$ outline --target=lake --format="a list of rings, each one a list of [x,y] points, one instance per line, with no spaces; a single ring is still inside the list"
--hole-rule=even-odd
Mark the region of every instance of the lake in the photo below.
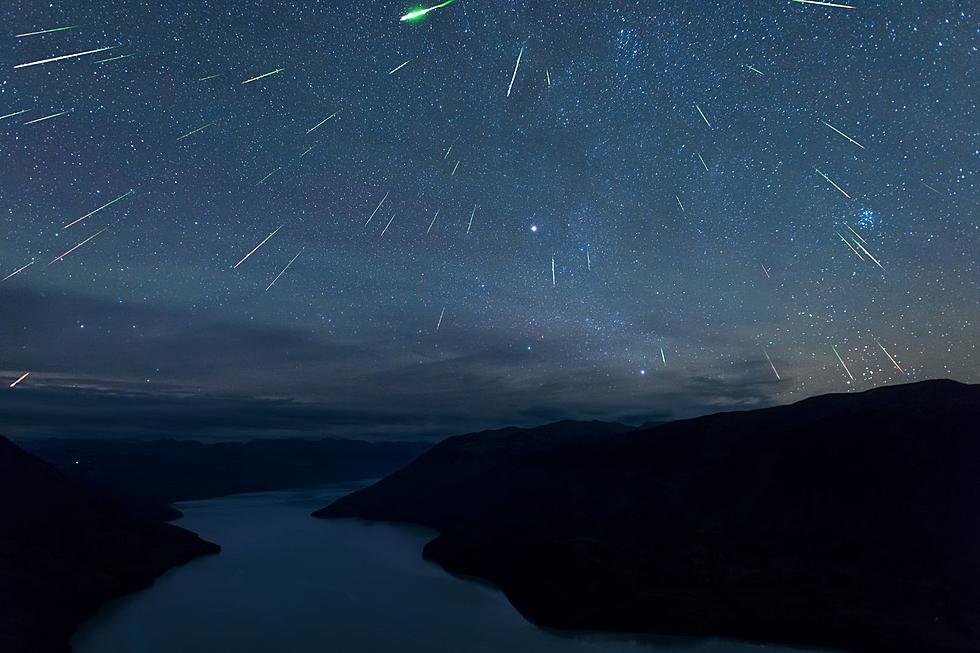
[[[186,515],[176,523],[222,546],[223,553],[198,559],[164,574],[152,587],[110,603],[80,629],[71,643],[77,653],[212,653],[216,651],[298,653],[333,651],[348,653],[474,653],[527,652],[652,653],[673,651],[691,653],[799,653],[805,649],[735,642],[717,639],[652,638],[552,632],[530,624],[516,612],[500,591],[486,584],[455,577],[421,558],[421,548],[435,533],[420,527],[348,520],[315,520],[309,513],[359,486],[347,484],[321,488],[248,494],[182,503],[178,506]]]

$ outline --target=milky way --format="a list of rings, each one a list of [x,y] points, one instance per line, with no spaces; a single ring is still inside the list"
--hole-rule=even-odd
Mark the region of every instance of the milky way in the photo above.
[[[412,436],[563,418],[662,419],[941,376],[976,382],[978,317],[977,25],[973,3],[853,0],[851,9],[795,2],[452,2],[411,22],[399,19],[417,7],[403,2],[14,2],[0,10],[7,36],[0,36],[0,278],[0,324],[0,363],[6,407],[25,416],[53,401],[95,406],[137,402],[151,413],[258,402],[289,425],[266,431]]]

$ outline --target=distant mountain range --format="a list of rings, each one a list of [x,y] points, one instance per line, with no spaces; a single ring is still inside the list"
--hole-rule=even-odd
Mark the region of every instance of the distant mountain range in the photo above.
[[[107,600],[148,585],[161,573],[198,556],[219,551],[218,547],[181,528],[135,517],[118,504],[67,478],[49,465],[0,436],[0,650],[4,653],[64,653],[71,650],[68,641],[75,628]]]
[[[351,517],[419,523],[441,531],[423,552],[450,571],[488,579],[499,585],[518,609],[531,620],[550,627],[719,636],[830,647],[868,653],[963,653],[980,651],[980,386],[946,381],[932,381],[850,394],[817,396],[788,406],[719,414],[635,430],[618,424],[564,422],[533,429],[505,429],[447,439],[400,471],[315,513],[319,517]]]
[[[155,440],[71,439],[24,440],[21,446],[50,463],[69,477],[83,482],[124,503],[143,516],[174,520],[180,513],[168,505],[177,501],[207,498],[245,492],[267,491],[307,485],[379,478],[405,465],[433,445],[425,442],[372,442],[343,439],[272,439],[208,444],[185,440]]]

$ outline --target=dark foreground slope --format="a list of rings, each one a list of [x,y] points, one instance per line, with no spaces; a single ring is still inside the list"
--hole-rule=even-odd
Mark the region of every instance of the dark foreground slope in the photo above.
[[[517,608],[530,619],[554,627],[724,636],[834,647],[867,653],[980,651],[980,386],[935,381],[876,389],[860,394],[820,396],[785,407],[709,416],[606,437],[565,440],[559,431],[527,448],[521,434],[462,436],[445,441],[403,470],[316,513],[324,517],[353,517],[416,522],[441,531],[424,553],[451,571],[488,578],[500,585]]]
[[[219,551],[218,547],[179,527],[137,519],[116,504],[98,496],[63,475],[49,465],[0,437],[0,651],[7,653],[40,653],[69,651],[68,638],[77,626],[108,599],[145,586],[166,570],[201,555]]]
[[[298,439],[261,440],[208,444],[192,441],[162,440],[101,440],[50,439],[24,442],[22,446],[50,463],[70,477],[97,488],[147,517],[171,519],[180,514],[166,505],[176,501],[206,498],[244,492],[267,491],[319,483],[340,482],[381,477],[407,464],[432,445],[420,442],[371,442],[341,439],[302,440]]]

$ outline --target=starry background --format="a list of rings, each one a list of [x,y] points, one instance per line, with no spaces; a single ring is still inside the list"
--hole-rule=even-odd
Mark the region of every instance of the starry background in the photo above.
[[[658,420],[936,377],[979,382],[978,366],[977,65],[978,24],[973,3],[853,0],[854,10],[785,2],[516,2],[459,0],[410,24],[398,19],[414,5],[401,2],[14,2],[0,8],[0,115],[31,109],[0,121],[0,266],[3,276],[37,261],[0,284],[0,374],[7,385],[28,370],[32,376],[0,394],[1,427],[8,433],[158,433],[206,437],[314,434],[432,438],[483,427],[562,419]],[[17,64],[109,46],[105,52],[24,68]],[[16,34],[66,25],[77,29],[17,39]],[[130,195],[66,229],[62,227],[130,190]],[[52,265],[47,262],[104,228],[98,236]],[[281,229],[236,269],[237,262],[281,225]]]

